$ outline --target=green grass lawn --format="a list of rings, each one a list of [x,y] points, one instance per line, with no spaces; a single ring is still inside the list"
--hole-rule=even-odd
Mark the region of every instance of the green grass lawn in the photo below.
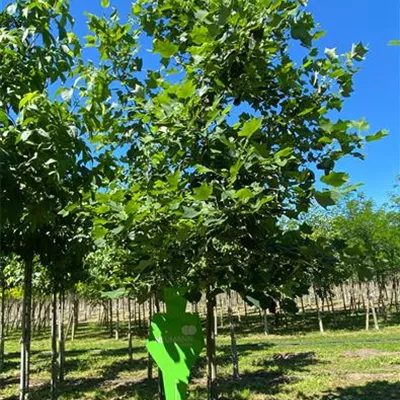
[[[230,342],[226,330],[222,329],[218,337],[219,386],[222,399],[266,399],[287,400],[299,399],[320,400],[343,399],[375,400],[400,399],[400,326],[387,324],[379,331],[366,332],[357,329],[357,324],[341,326],[336,317],[335,329],[328,330],[324,336],[312,330],[313,315],[306,320],[302,317],[290,321],[267,337],[261,333],[261,323],[256,315],[238,327],[238,347],[240,358],[241,379],[235,382],[231,378]],[[157,379],[147,380],[147,358],[144,335],[135,337],[135,351],[133,365],[128,362],[127,343],[124,334],[120,340],[110,339],[105,329],[94,324],[81,324],[76,340],[67,342],[66,380],[62,388],[61,399],[157,399]],[[35,337],[32,343],[32,400],[49,398],[50,360],[50,341],[46,333]],[[19,352],[18,335],[13,335],[6,343],[7,362],[4,373],[0,375],[0,399],[17,399]],[[190,399],[206,399],[205,385],[206,381],[205,354],[203,354],[193,375],[190,391]],[[290,328],[300,334],[288,334]],[[157,377],[156,368],[153,375]]]

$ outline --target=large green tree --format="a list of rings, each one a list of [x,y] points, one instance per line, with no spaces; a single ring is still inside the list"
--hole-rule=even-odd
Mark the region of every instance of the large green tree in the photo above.
[[[107,165],[112,181],[117,175],[119,182],[97,196],[99,217],[94,233],[100,245],[106,236],[117,240],[139,256],[138,271],[144,278],[159,275],[174,284],[196,282],[197,289],[207,289],[211,303],[217,286],[244,282],[236,270],[227,275],[226,271],[240,265],[243,270],[255,268],[254,278],[276,271],[276,264],[265,257],[251,267],[238,249],[252,257],[270,247],[268,255],[274,253],[274,245],[288,242],[280,227],[283,218],[295,219],[308,210],[314,199],[325,207],[334,204],[335,190],[348,180],[348,174],[335,170],[337,161],[347,155],[362,158],[361,150],[364,139],[359,133],[369,127],[365,120],[355,121],[332,118],[333,112],[342,110],[344,100],[351,95],[353,77],[368,50],[360,43],[353,45],[348,53],[341,55],[328,48],[322,55],[315,43],[323,34],[306,8],[306,2],[278,0],[187,1],[183,4],[174,0],[156,2],[141,0],[134,4],[129,24],[121,24],[115,11],[110,19],[91,16],[88,24],[94,34],[89,36],[87,45],[98,49],[101,61],[98,66],[82,65],[82,88],[92,113],[86,123],[92,127],[92,139],[104,150],[103,167]],[[140,38],[146,35],[151,39],[152,63],[139,57]],[[309,229],[306,224],[301,229],[290,234],[299,240]],[[320,175],[323,182],[334,189],[316,190],[316,183]],[[387,133],[382,131],[366,137],[368,141],[378,139]],[[293,58],[293,47],[301,48],[302,57]],[[113,164],[113,155],[122,153],[117,162]],[[283,272],[285,262],[277,263]],[[210,389],[216,377],[211,374]],[[245,281],[250,289],[253,280]],[[286,271],[281,276],[294,276]]]
[[[67,1],[33,1],[27,0],[9,4],[0,13],[1,44],[0,55],[2,62],[0,68],[0,144],[1,218],[0,229],[2,252],[17,253],[25,263],[24,292],[21,349],[21,375],[20,398],[25,400],[29,386],[29,368],[31,327],[32,278],[34,256],[47,257],[52,250],[55,238],[70,221],[63,219],[66,207],[77,208],[84,199],[84,194],[90,183],[90,175],[86,165],[90,158],[89,150],[82,137],[83,131],[78,119],[70,110],[68,93],[63,93],[63,101],[53,101],[50,96],[50,86],[66,81],[80,51],[80,47],[77,37],[69,31],[73,20],[69,13]]]

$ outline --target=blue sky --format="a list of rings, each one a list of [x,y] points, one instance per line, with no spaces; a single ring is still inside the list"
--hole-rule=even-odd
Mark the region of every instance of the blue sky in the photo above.
[[[374,198],[377,204],[383,203],[394,184],[396,175],[400,173],[400,46],[388,46],[389,40],[400,39],[400,0],[386,0],[378,2],[374,0],[309,0],[308,9],[327,33],[319,42],[321,49],[336,47],[338,53],[347,52],[353,43],[362,41],[370,50],[355,79],[354,93],[346,103],[342,114],[342,118],[357,119],[364,117],[370,124],[372,133],[384,128],[390,131],[389,136],[380,141],[367,144],[365,150],[367,157],[365,161],[349,158],[340,162],[338,170],[348,172],[352,183],[364,182],[363,190],[370,197]],[[105,12],[100,5],[100,0],[71,0],[71,10],[76,20],[76,33],[80,36],[87,34],[85,11],[97,14]],[[129,12],[132,2],[128,0],[111,0],[112,5],[120,10],[120,15],[125,15]]]

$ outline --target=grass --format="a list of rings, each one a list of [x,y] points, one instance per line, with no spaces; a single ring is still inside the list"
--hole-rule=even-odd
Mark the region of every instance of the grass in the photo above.
[[[240,358],[241,379],[237,381],[231,380],[230,343],[227,328],[221,329],[218,336],[219,391],[222,399],[251,400],[291,400],[295,399],[312,400],[356,399],[361,400],[400,399],[400,330],[396,316],[383,322],[383,330],[366,332],[362,330],[363,317],[350,317],[340,312],[331,320],[326,321],[330,328],[324,336],[312,330],[317,326],[314,313],[305,316],[299,315],[280,322],[278,327],[271,322],[273,334],[266,336],[262,334],[261,319],[256,315],[250,316],[238,326],[238,347]],[[129,364],[127,352],[127,341],[123,334],[120,340],[110,339],[104,328],[93,324],[81,324],[75,342],[67,341],[66,380],[62,387],[61,399],[77,399],[92,400],[121,399],[144,400],[157,398],[157,379],[147,380],[147,355],[145,349],[145,337],[136,332],[134,362]],[[49,398],[50,361],[48,332],[36,336],[32,343],[32,391],[31,400],[43,400]],[[18,388],[19,340],[16,334],[10,336],[6,344],[7,362],[0,378],[0,400],[17,400]],[[203,354],[192,376],[189,400],[206,399],[205,385],[206,379],[205,353]],[[155,378],[158,373],[154,367]]]

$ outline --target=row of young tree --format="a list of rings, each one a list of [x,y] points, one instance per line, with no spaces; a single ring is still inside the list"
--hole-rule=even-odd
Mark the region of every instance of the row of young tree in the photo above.
[[[348,174],[334,170],[338,161],[347,155],[362,159],[363,144],[386,136],[385,130],[364,136],[360,132],[369,129],[367,122],[332,118],[351,94],[353,77],[368,50],[360,43],[353,45],[349,52],[341,55],[329,48],[322,54],[315,42],[323,35],[303,1],[288,0],[166,1],[138,0],[124,23],[109,1],[101,1],[107,12],[102,16],[88,15],[89,35],[82,39],[75,34],[67,0],[21,0],[4,7],[0,15],[0,114],[1,212],[2,300],[6,295],[6,282],[22,289],[20,399],[25,400],[29,389],[29,377],[33,290],[52,297],[52,398],[59,396],[58,384],[63,380],[65,294],[83,287],[87,296],[116,296],[123,292],[142,301],[153,298],[157,309],[162,288],[174,285],[187,286],[189,300],[196,303],[204,292],[206,300],[208,381],[209,400],[216,398],[216,377],[214,308],[217,294],[233,290],[266,309],[279,302],[282,308],[292,309],[295,297],[306,293],[313,282],[322,297],[340,273],[336,265],[352,264],[355,269],[343,268],[343,281],[356,275],[361,279],[373,271],[378,282],[389,278],[376,266],[396,265],[396,257],[382,258],[388,249],[381,243],[379,253],[367,236],[361,242],[332,234],[347,223],[337,217],[334,228],[304,216],[314,204],[331,207],[340,196],[352,192],[356,187],[347,185]],[[151,43],[151,62],[143,56],[143,43]],[[301,46],[303,59],[293,59],[292,46]],[[369,267],[355,267],[368,256]],[[317,190],[317,180],[328,186]]]

